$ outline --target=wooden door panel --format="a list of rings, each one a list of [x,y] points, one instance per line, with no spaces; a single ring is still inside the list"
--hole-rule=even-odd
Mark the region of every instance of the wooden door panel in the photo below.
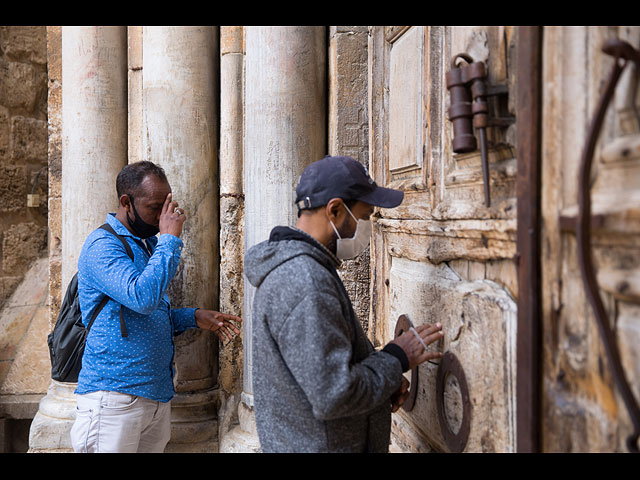
[[[465,451],[513,451],[515,446],[515,359],[516,303],[513,297],[516,271],[514,265],[516,222],[515,193],[516,162],[508,128],[490,128],[488,133],[493,195],[497,201],[488,209],[483,205],[483,181],[479,151],[457,156],[452,151],[445,76],[452,54],[470,49],[489,65],[489,80],[509,84],[511,30],[500,27],[372,27],[370,49],[370,127],[371,173],[379,184],[403,190],[406,198],[400,208],[378,209],[374,217],[374,236],[371,246],[373,263],[370,332],[374,344],[381,345],[393,338],[398,317],[407,314],[416,325],[439,321],[444,325],[445,339],[437,347],[458,361],[466,379],[469,416],[451,407],[453,427],[462,417],[467,419],[469,431],[464,447]],[[394,416],[394,434],[396,441],[409,451],[454,450],[438,415],[437,405],[450,407],[456,404],[457,393],[438,394],[438,365],[425,364],[419,368],[416,402],[411,411],[401,411]],[[508,109],[508,99],[505,95],[503,108]]]
[[[423,114],[423,69],[424,29],[420,27],[412,27],[396,37],[392,45],[390,53],[389,78],[389,170],[393,173],[401,173],[422,168],[423,153],[422,148],[424,131],[422,118]]]
[[[621,37],[637,49],[640,42],[640,27],[546,27],[544,37],[544,83],[556,87],[545,91],[544,104],[542,210],[544,226],[542,242],[543,286],[543,313],[545,337],[543,381],[544,448],[551,451],[627,451],[626,438],[633,430],[626,408],[612,374],[612,358],[605,352],[603,340],[583,283],[579,264],[576,231],[579,191],[578,173],[590,123],[615,60],[601,50],[607,40]],[[633,67],[629,67],[616,88],[614,100],[609,106],[596,148],[591,176],[591,251],[597,276],[598,292],[606,309],[607,320],[615,331],[615,340],[623,370],[636,399],[640,399],[640,342],[640,272],[640,128],[631,105],[640,101],[632,97],[630,80]]]

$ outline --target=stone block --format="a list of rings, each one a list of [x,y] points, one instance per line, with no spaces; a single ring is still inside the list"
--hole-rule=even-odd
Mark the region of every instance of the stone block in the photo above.
[[[49,252],[50,256],[60,256],[61,254],[62,218],[62,199],[59,197],[52,197],[50,196],[48,200],[48,208]]]
[[[60,82],[62,77],[61,62],[61,49],[62,26],[48,26],[46,29],[46,40],[47,68],[49,73],[48,75],[50,79],[54,79]]]
[[[6,160],[9,156],[9,150],[10,146],[9,139],[10,138],[9,133],[10,132],[9,125],[9,114],[7,109],[0,106],[0,160]]]
[[[36,161],[46,162],[47,158],[47,122],[42,120],[21,116],[14,116],[11,120],[11,126],[12,148],[11,156],[14,161],[25,161],[29,162]]]
[[[399,411],[400,416],[428,439],[428,443],[438,450],[449,451],[438,416],[438,403],[444,408],[448,430],[457,432],[464,417],[461,385],[465,383],[469,396],[469,435],[465,450],[471,452],[513,452],[515,445],[515,338],[517,322],[517,305],[501,285],[485,280],[464,282],[445,264],[435,265],[393,256],[389,279],[390,300],[388,337],[393,339],[396,323],[400,315],[407,315],[416,326],[428,323],[442,322],[444,337],[427,348],[431,351],[448,352],[458,358],[465,378],[464,383],[450,371],[448,379],[458,381],[445,384],[442,397],[437,396],[437,378],[440,361],[422,364],[419,368],[418,384],[411,387],[418,389],[415,406],[410,413]]]
[[[11,360],[15,357],[18,347],[28,328],[29,323],[34,314],[32,306],[15,306],[4,308],[0,317],[0,332],[2,332],[0,336],[0,360]]]
[[[5,276],[0,278],[0,305],[1,307],[4,303],[11,295],[22,278],[18,276]]]
[[[6,307],[36,306],[45,304],[47,299],[48,277],[49,271],[47,258],[43,257],[38,259],[29,266],[29,270],[24,277],[20,277],[22,281],[19,286],[15,289],[11,298],[7,300]]]
[[[47,340],[48,311],[46,306],[30,306],[31,316],[27,330],[20,343],[13,363],[0,388],[0,394],[34,394],[39,393],[44,394],[50,381],[51,368]]]
[[[19,166],[8,166],[0,166],[0,212],[15,212],[26,206],[26,198],[28,186],[28,179],[25,167]]]
[[[5,232],[2,241],[2,270],[7,274],[14,274],[25,271],[35,259],[39,258],[43,254],[47,244],[47,230],[46,226],[40,226],[32,222],[27,222],[13,225]]]
[[[6,57],[12,60],[42,64],[46,64],[46,57],[47,53],[46,48],[46,27],[42,26],[3,26],[0,31],[0,46]]]
[[[49,264],[49,294],[48,298],[49,310],[49,327],[48,332],[52,331],[59,313],[63,296],[66,291],[66,287],[62,290],[61,279],[62,262],[58,259],[50,259]]]
[[[243,26],[225,26],[220,28],[220,48],[221,56],[230,53],[244,53],[244,48],[242,30]]]
[[[4,87],[0,89],[0,104],[13,109],[17,109],[26,112],[35,112],[39,99],[44,95],[46,100],[46,94],[47,77],[46,70],[37,68],[33,65],[24,63],[13,62],[0,59],[0,84]],[[46,114],[46,101],[45,99],[43,108]]]

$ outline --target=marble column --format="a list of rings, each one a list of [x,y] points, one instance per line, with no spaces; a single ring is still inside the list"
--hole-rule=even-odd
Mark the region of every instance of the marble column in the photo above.
[[[245,250],[267,238],[272,228],[278,225],[295,225],[297,213],[294,203],[294,194],[299,176],[307,165],[327,154],[326,115],[326,77],[327,61],[326,28],[297,26],[277,27],[245,27],[245,128],[244,153],[245,233]],[[253,416],[252,361],[251,344],[251,310],[254,288],[245,280],[244,291],[244,372],[242,399],[238,408],[240,424],[238,429],[253,436],[254,442],[240,441],[235,445],[235,451],[255,450],[257,436]]]
[[[118,202],[115,186],[117,173],[127,164],[127,46],[126,27],[62,27],[62,266],[61,283],[63,292],[77,269],[77,260],[87,235],[104,222],[107,213],[116,211]],[[53,381],[46,396],[41,400],[39,410],[32,423],[30,433],[30,451],[62,451],[70,449],[69,431],[75,417],[75,384]]]
[[[158,164],[164,168],[172,188],[174,198],[185,210],[187,217],[181,237],[184,243],[180,265],[168,292],[174,307],[198,307],[218,310],[219,259],[218,236],[218,147],[217,143],[218,113],[218,78],[219,56],[217,27],[143,27],[142,36],[142,158]],[[214,452],[218,450],[218,391],[217,386],[218,356],[218,339],[212,332],[192,329],[176,337],[176,395],[172,402],[172,436],[166,452]]]

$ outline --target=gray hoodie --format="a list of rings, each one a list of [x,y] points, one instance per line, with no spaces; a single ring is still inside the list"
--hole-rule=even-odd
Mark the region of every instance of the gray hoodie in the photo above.
[[[245,256],[245,274],[256,290],[252,312],[253,350],[253,387],[256,422],[261,447],[264,452],[387,452],[390,438],[390,397],[400,386],[403,369],[407,365],[395,348],[375,351],[354,314],[351,303],[335,269],[340,261],[323,246],[302,231],[285,227],[275,227],[269,240],[252,247]]]

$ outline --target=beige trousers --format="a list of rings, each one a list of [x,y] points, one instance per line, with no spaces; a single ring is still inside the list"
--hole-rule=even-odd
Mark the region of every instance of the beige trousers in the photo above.
[[[74,451],[79,453],[162,453],[170,438],[170,402],[165,403],[117,392],[99,391],[77,396],[76,419],[71,430],[71,441]]]

